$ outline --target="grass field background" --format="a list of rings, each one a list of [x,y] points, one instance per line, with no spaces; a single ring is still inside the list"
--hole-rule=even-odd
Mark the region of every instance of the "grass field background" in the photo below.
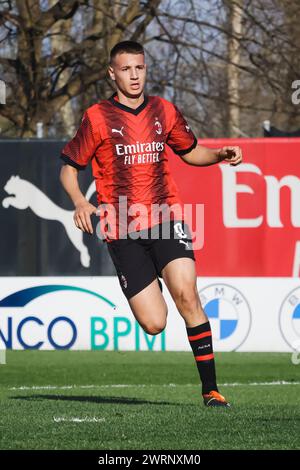
[[[198,375],[192,354],[187,352],[19,351],[7,351],[7,365],[0,365],[0,449],[9,449],[197,449],[300,449],[300,365],[292,365],[290,354],[276,353],[216,353],[217,372],[220,390],[232,404],[231,409],[213,409],[203,407]]]

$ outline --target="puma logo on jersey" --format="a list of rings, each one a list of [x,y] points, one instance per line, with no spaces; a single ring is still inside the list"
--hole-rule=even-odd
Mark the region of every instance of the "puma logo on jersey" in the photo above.
[[[119,130],[114,128],[112,128],[112,133],[118,133],[123,137],[124,137],[123,132],[124,126],[121,126],[123,127]]]

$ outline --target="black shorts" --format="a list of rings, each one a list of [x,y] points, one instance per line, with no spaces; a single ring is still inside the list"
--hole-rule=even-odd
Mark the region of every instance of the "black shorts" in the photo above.
[[[190,231],[188,225],[182,221],[172,220],[157,225],[149,229],[134,232],[134,236],[140,236],[134,240],[130,237],[111,241],[107,243],[107,247],[115,267],[122,290],[127,299],[132,297],[142,290],[153,281],[156,277],[162,277],[162,269],[171,261],[178,258],[187,257],[195,260]]]

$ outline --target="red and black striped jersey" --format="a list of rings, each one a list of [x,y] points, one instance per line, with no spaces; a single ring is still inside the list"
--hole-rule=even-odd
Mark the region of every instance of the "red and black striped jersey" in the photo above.
[[[155,205],[179,206],[182,212],[182,205],[176,184],[170,172],[168,160],[171,154],[169,147],[178,155],[184,155],[197,146],[197,139],[179,110],[174,104],[158,96],[145,96],[143,102],[138,108],[134,109],[120,103],[116,93],[108,99],[103,100],[87,109],[83,116],[81,124],[75,135],[65,146],[62,151],[61,156],[65,163],[69,164],[82,171],[91,160],[93,174],[96,185],[98,204],[106,208],[106,220],[111,232],[106,234],[107,241],[121,237],[121,233],[116,226],[119,222],[121,207],[125,209],[125,201],[128,221],[127,226],[128,232],[148,228],[158,222],[149,214]],[[177,218],[179,209],[175,209],[170,218]],[[141,212],[133,213],[137,205],[141,205]],[[135,229],[128,227],[130,221],[135,223]],[[159,223],[165,219],[160,217]],[[120,205],[120,197],[123,205]]]

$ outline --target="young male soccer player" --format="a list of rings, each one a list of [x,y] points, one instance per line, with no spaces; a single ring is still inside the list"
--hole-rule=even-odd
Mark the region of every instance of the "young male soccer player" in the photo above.
[[[188,337],[196,362],[202,384],[202,393],[205,406],[230,406],[217,388],[210,323],[201,306],[196,284],[195,258],[189,234],[189,227],[185,224],[182,213],[182,205],[176,186],[170,173],[166,149],[167,145],[189,165],[206,166],[225,160],[236,166],[243,160],[240,147],[225,147],[218,149],[210,149],[197,144],[197,139],[176,106],[161,97],[144,95],[146,68],[143,48],[138,42],[122,41],[110,51],[109,77],[115,82],[116,92],[108,99],[104,99],[87,109],[77,132],[71,141],[63,148],[61,157],[65,164],[61,170],[60,181],[75,205],[74,221],[77,227],[83,231],[92,234],[91,215],[96,213],[96,208],[85,199],[78,185],[78,170],[83,170],[91,160],[97,191],[98,202],[103,209],[101,220],[107,221],[101,231],[116,269],[120,284],[136,319],[148,334],[156,335],[166,327],[167,309],[159,277],[163,278],[178,310],[184,319]],[[162,230],[167,226],[170,230],[170,237]],[[162,205],[165,209],[158,212],[157,207]],[[134,224],[136,220],[140,221],[138,227]],[[137,204],[140,211],[135,211]],[[172,206],[173,212],[167,211]]]

